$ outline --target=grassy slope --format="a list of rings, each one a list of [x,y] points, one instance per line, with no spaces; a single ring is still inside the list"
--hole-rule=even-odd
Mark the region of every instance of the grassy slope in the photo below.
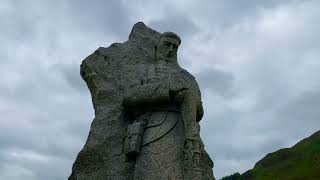
[[[320,180],[320,130],[311,136],[301,141],[295,145],[291,148],[282,149],[273,153],[271,153],[264,157],[262,160],[258,161],[253,169],[248,171],[242,175],[242,179],[247,180],[311,180]]]

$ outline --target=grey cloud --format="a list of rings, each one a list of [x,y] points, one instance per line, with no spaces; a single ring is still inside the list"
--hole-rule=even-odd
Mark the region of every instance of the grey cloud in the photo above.
[[[204,90],[207,89],[210,91],[227,98],[232,95],[236,92],[233,92],[233,88],[234,78],[232,74],[221,70],[215,69],[206,69],[196,74],[195,75],[200,87]]]
[[[210,27],[210,35],[215,34],[217,30],[222,30],[227,27],[233,26],[233,25],[252,17],[257,16],[257,15],[261,9],[273,9],[286,4],[295,2],[299,2],[299,0],[286,0],[280,1],[272,0],[268,1],[258,0],[253,1],[247,0],[240,1],[226,0],[217,0],[213,1],[203,1],[199,2],[195,1],[179,1],[181,2],[164,1],[167,8],[165,13],[180,12],[178,13],[184,14],[190,19],[194,20],[197,25],[202,25],[206,27],[206,29],[199,29],[202,31],[207,31]],[[146,7],[148,7],[155,11],[158,10],[156,5],[152,7],[150,5]],[[140,6],[143,6],[144,1],[140,1]],[[158,2],[152,2],[155,4]]]
[[[32,102],[23,104],[23,103],[16,104],[14,108],[6,110],[1,110],[3,120],[0,133],[0,156],[7,157],[7,153],[16,153],[17,155],[14,160],[4,161],[1,164],[5,163],[12,170],[22,168],[30,172],[30,179],[65,179],[71,169],[71,166],[76,154],[83,144],[88,133],[93,114],[89,96],[82,97],[77,95],[72,96],[70,93],[64,102],[57,102],[47,101],[38,105]],[[33,159],[33,156],[40,157],[46,160],[45,165]],[[5,178],[2,174],[7,174],[5,169],[0,168],[1,173],[0,178]],[[49,96],[55,95],[51,92],[47,92]],[[83,104],[78,102],[85,102]]]
[[[202,122],[202,135],[209,153],[215,160],[214,172],[217,178],[238,171],[242,172],[253,166],[255,162],[268,153],[278,149],[289,146],[319,129],[318,112],[319,102],[318,81],[319,53],[317,20],[319,15],[316,1],[245,1],[237,2],[229,1],[209,1],[192,5],[186,2],[176,7],[172,4],[167,15],[161,18],[151,17],[148,25],[160,31],[175,31],[182,37],[181,58],[188,70],[199,72],[196,76],[202,90],[205,112]],[[2,119],[0,123],[0,179],[66,179],[76,155],[84,143],[87,136],[93,116],[93,111],[89,92],[79,74],[79,62],[99,46],[105,46],[115,40],[126,40],[132,25],[141,19],[132,19],[137,12],[122,1],[97,1],[89,3],[82,1],[37,1],[32,3],[13,1],[3,1],[4,6],[9,8],[0,13],[4,20],[0,22],[2,42],[0,46],[0,62],[2,69],[0,73],[0,111]],[[255,28],[264,21],[260,14],[278,23],[273,16],[275,12],[287,14],[294,26],[287,27],[281,24],[274,24],[275,29],[259,31]],[[213,31],[209,27],[216,27],[219,32]]]
[[[78,64],[67,64],[69,65],[63,64],[57,64],[59,65],[55,65],[54,69],[58,70],[65,79],[68,85],[76,90],[87,93],[88,90],[86,85],[84,81],[82,79],[80,75],[80,65]]]
[[[74,0],[72,1],[57,1],[53,2],[45,1],[37,1],[33,3],[12,1],[8,3],[11,8],[10,17],[14,18],[7,24],[15,25],[17,29],[13,32],[17,33],[19,40],[36,35],[35,28],[40,28],[34,25],[36,24],[50,26],[52,30],[62,33],[73,29],[75,33],[80,32],[90,35],[89,32],[92,33],[111,34],[115,36],[125,37],[129,30],[127,30],[131,25],[129,18],[129,11],[123,2],[114,0],[109,1],[97,0],[99,1],[90,2],[83,0],[78,1]]]
[[[72,99],[78,99],[83,102],[78,96],[69,96],[69,100],[64,103],[62,102],[47,102],[37,105],[33,102],[29,103],[21,103],[15,107],[10,108],[1,111],[3,120],[0,135],[0,145],[1,149],[15,148],[25,150],[35,151],[42,154],[67,158],[71,158],[74,152],[73,151],[80,147],[78,143],[84,140],[88,132],[90,122],[92,118],[92,114],[88,110],[92,108],[90,104],[89,97],[84,96],[88,99],[88,104],[79,104],[78,101],[71,102]],[[48,93],[49,97],[54,94]],[[80,116],[75,116],[76,113]],[[11,129],[17,129],[14,131]]]
[[[68,176],[66,169],[68,168],[67,164],[71,162],[62,158],[52,157],[48,157],[41,154],[30,151],[21,151],[13,149],[10,149],[6,151],[0,151],[1,153],[0,159],[1,159],[0,169],[7,170],[1,174],[0,177],[5,179],[9,179],[18,180],[22,178],[26,180],[43,179],[51,179],[53,180],[66,179]]]
[[[152,28],[157,30],[161,32],[171,31],[177,33],[183,39],[189,39],[191,38],[187,36],[191,36],[195,35],[198,30],[198,28],[187,16],[177,12],[175,12],[175,10],[168,7],[167,13],[165,17],[162,18],[164,19],[158,20],[154,20],[150,21],[148,25]]]
[[[81,91],[79,84],[73,83],[73,75],[69,73],[72,68],[77,69],[72,65],[64,65],[47,67],[34,63],[29,64],[13,65],[7,69],[3,69],[2,73],[6,74],[13,70],[18,78],[13,78],[7,75],[1,78],[10,77],[5,81],[11,81],[11,84],[3,84],[4,80],[0,83],[1,91],[0,99],[1,99],[0,107],[1,117],[2,118],[0,130],[0,156],[5,156],[9,153],[17,152],[16,160],[12,160],[2,163],[0,169],[1,174],[0,178],[19,179],[23,177],[33,179],[65,179],[66,174],[68,174],[76,154],[83,144],[88,133],[93,114],[93,110],[90,99],[89,92]],[[46,165],[32,161],[32,156],[28,159],[22,161],[20,155],[24,152],[32,152],[33,155],[39,155],[49,160]],[[6,172],[8,170],[15,174],[11,175]],[[80,81],[80,74],[78,76]],[[59,172],[55,171],[57,168]]]
[[[5,20],[0,22],[3,36],[0,53],[2,69],[0,87],[0,113],[2,119],[0,129],[0,179],[33,179],[66,179],[70,172],[76,154],[83,144],[88,133],[93,114],[93,110],[90,99],[89,92],[82,91],[78,65],[71,64],[73,59],[81,60],[81,53],[87,54],[88,47],[93,45],[90,38],[94,37],[102,41],[107,40],[101,34],[106,33],[109,37],[116,36],[119,31],[108,27],[100,28],[105,25],[95,23],[85,28],[85,24],[73,21],[74,16],[78,13],[70,10],[67,4],[60,2],[51,3],[42,1],[29,4],[25,2],[18,3],[11,1],[7,3],[8,10],[2,13]],[[34,157],[40,157],[46,161],[45,163],[37,161]],[[119,27],[128,31],[128,28],[123,28],[120,23],[115,28]],[[85,44],[74,44],[80,40]],[[65,64],[61,64],[62,60],[66,60]],[[60,64],[60,66],[52,66],[52,64]],[[118,15],[125,12],[118,11]],[[128,23],[123,19],[121,23]],[[89,10],[94,14],[94,9]],[[107,23],[115,19],[109,19]],[[102,16],[100,20],[106,19]],[[96,24],[100,27],[94,28]],[[72,4],[73,8],[77,3]],[[94,48],[98,47],[97,42]],[[77,81],[77,74],[80,81]],[[79,49],[86,49],[85,51]]]
[[[237,23],[238,20],[244,17],[247,17],[254,16],[261,8],[270,9],[278,7],[284,4],[284,5],[290,3],[288,2],[292,2],[292,0],[286,0],[282,1],[272,0],[268,1],[260,0],[251,1],[251,0],[238,1],[226,0],[228,1],[222,0],[224,1],[218,1],[217,3],[213,2],[213,6],[216,5],[220,8],[220,12],[224,14],[222,18],[222,20],[231,23],[229,24]]]
[[[130,31],[132,24],[129,18],[129,10],[123,2],[123,1],[114,0],[108,1],[99,0],[97,1],[91,2],[84,0],[79,1],[75,0],[73,1],[69,1],[68,5],[70,9],[71,15],[72,20],[79,24],[80,28],[88,32],[102,32],[102,34],[106,34],[110,33],[115,36],[122,37],[120,38],[127,37]]]
[[[317,71],[319,64],[317,60],[319,56],[318,36],[316,34],[319,28],[316,24],[315,18],[320,15],[316,10],[317,3],[312,0],[299,3],[291,3],[280,8],[271,9],[261,12],[259,16],[254,16],[247,20],[242,28],[240,22],[230,29],[226,28],[221,34],[222,37],[217,37],[212,41],[213,45],[212,55],[221,60],[216,63],[233,74],[233,88],[234,95],[227,99],[218,96],[216,92],[210,89],[204,92],[205,115],[203,123],[202,132],[209,151],[216,160],[215,174],[219,177],[238,171],[243,172],[253,167],[254,163],[267,154],[282,148],[289,147],[318,130],[320,126],[318,119],[319,114],[317,110],[319,106],[318,98],[319,80]],[[286,26],[280,26],[283,21],[295,23]],[[265,26],[259,27],[262,23],[274,22]]]
[[[202,133],[206,147],[215,161],[214,171],[217,177],[221,177],[236,172],[243,172],[249,169],[260,159],[266,154],[279,148],[279,147],[283,147],[283,141],[275,136],[267,135],[270,134],[264,131],[257,132],[256,129],[252,129],[248,124],[252,123],[248,115],[241,112],[232,111],[232,109],[228,109],[219,115],[215,113],[211,114],[207,112],[215,111],[207,108],[208,109],[204,110],[207,114],[202,123]],[[213,102],[212,108],[219,108],[221,102]]]
[[[291,99],[276,111],[277,118],[283,121],[274,122],[275,125],[279,127],[286,127],[283,133],[289,134],[295,139],[303,137],[316,131],[320,129],[320,120],[319,122],[320,113],[319,109],[320,105],[320,89],[316,89],[318,90],[304,92],[297,97]]]

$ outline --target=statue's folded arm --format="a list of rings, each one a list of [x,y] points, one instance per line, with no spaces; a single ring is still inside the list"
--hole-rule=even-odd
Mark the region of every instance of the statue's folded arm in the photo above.
[[[170,102],[169,87],[164,83],[151,83],[153,84],[148,84],[138,85],[128,88],[125,94],[124,101],[123,100],[124,105],[129,106],[136,106],[161,103],[166,103]]]

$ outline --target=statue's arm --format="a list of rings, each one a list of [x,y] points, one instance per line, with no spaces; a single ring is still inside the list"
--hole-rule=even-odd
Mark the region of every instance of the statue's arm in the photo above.
[[[167,84],[163,83],[151,83],[153,84],[148,84],[138,85],[128,88],[125,94],[124,101],[124,105],[129,106],[136,106],[152,104],[157,103],[165,103],[170,102],[169,88]]]

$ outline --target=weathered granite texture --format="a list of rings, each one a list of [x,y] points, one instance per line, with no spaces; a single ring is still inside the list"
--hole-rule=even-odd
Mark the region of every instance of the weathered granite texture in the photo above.
[[[81,76],[85,81],[91,93],[95,115],[86,144],[79,153],[73,166],[69,180],[177,180],[214,180],[212,171],[213,163],[205,150],[199,134],[200,129],[199,122],[203,115],[203,111],[199,87],[194,77],[177,64],[177,51],[181,41],[176,34],[169,32],[161,34],[149,28],[140,22],[134,25],[127,42],[113,44],[107,48],[101,47],[83,61],[81,65]]]

